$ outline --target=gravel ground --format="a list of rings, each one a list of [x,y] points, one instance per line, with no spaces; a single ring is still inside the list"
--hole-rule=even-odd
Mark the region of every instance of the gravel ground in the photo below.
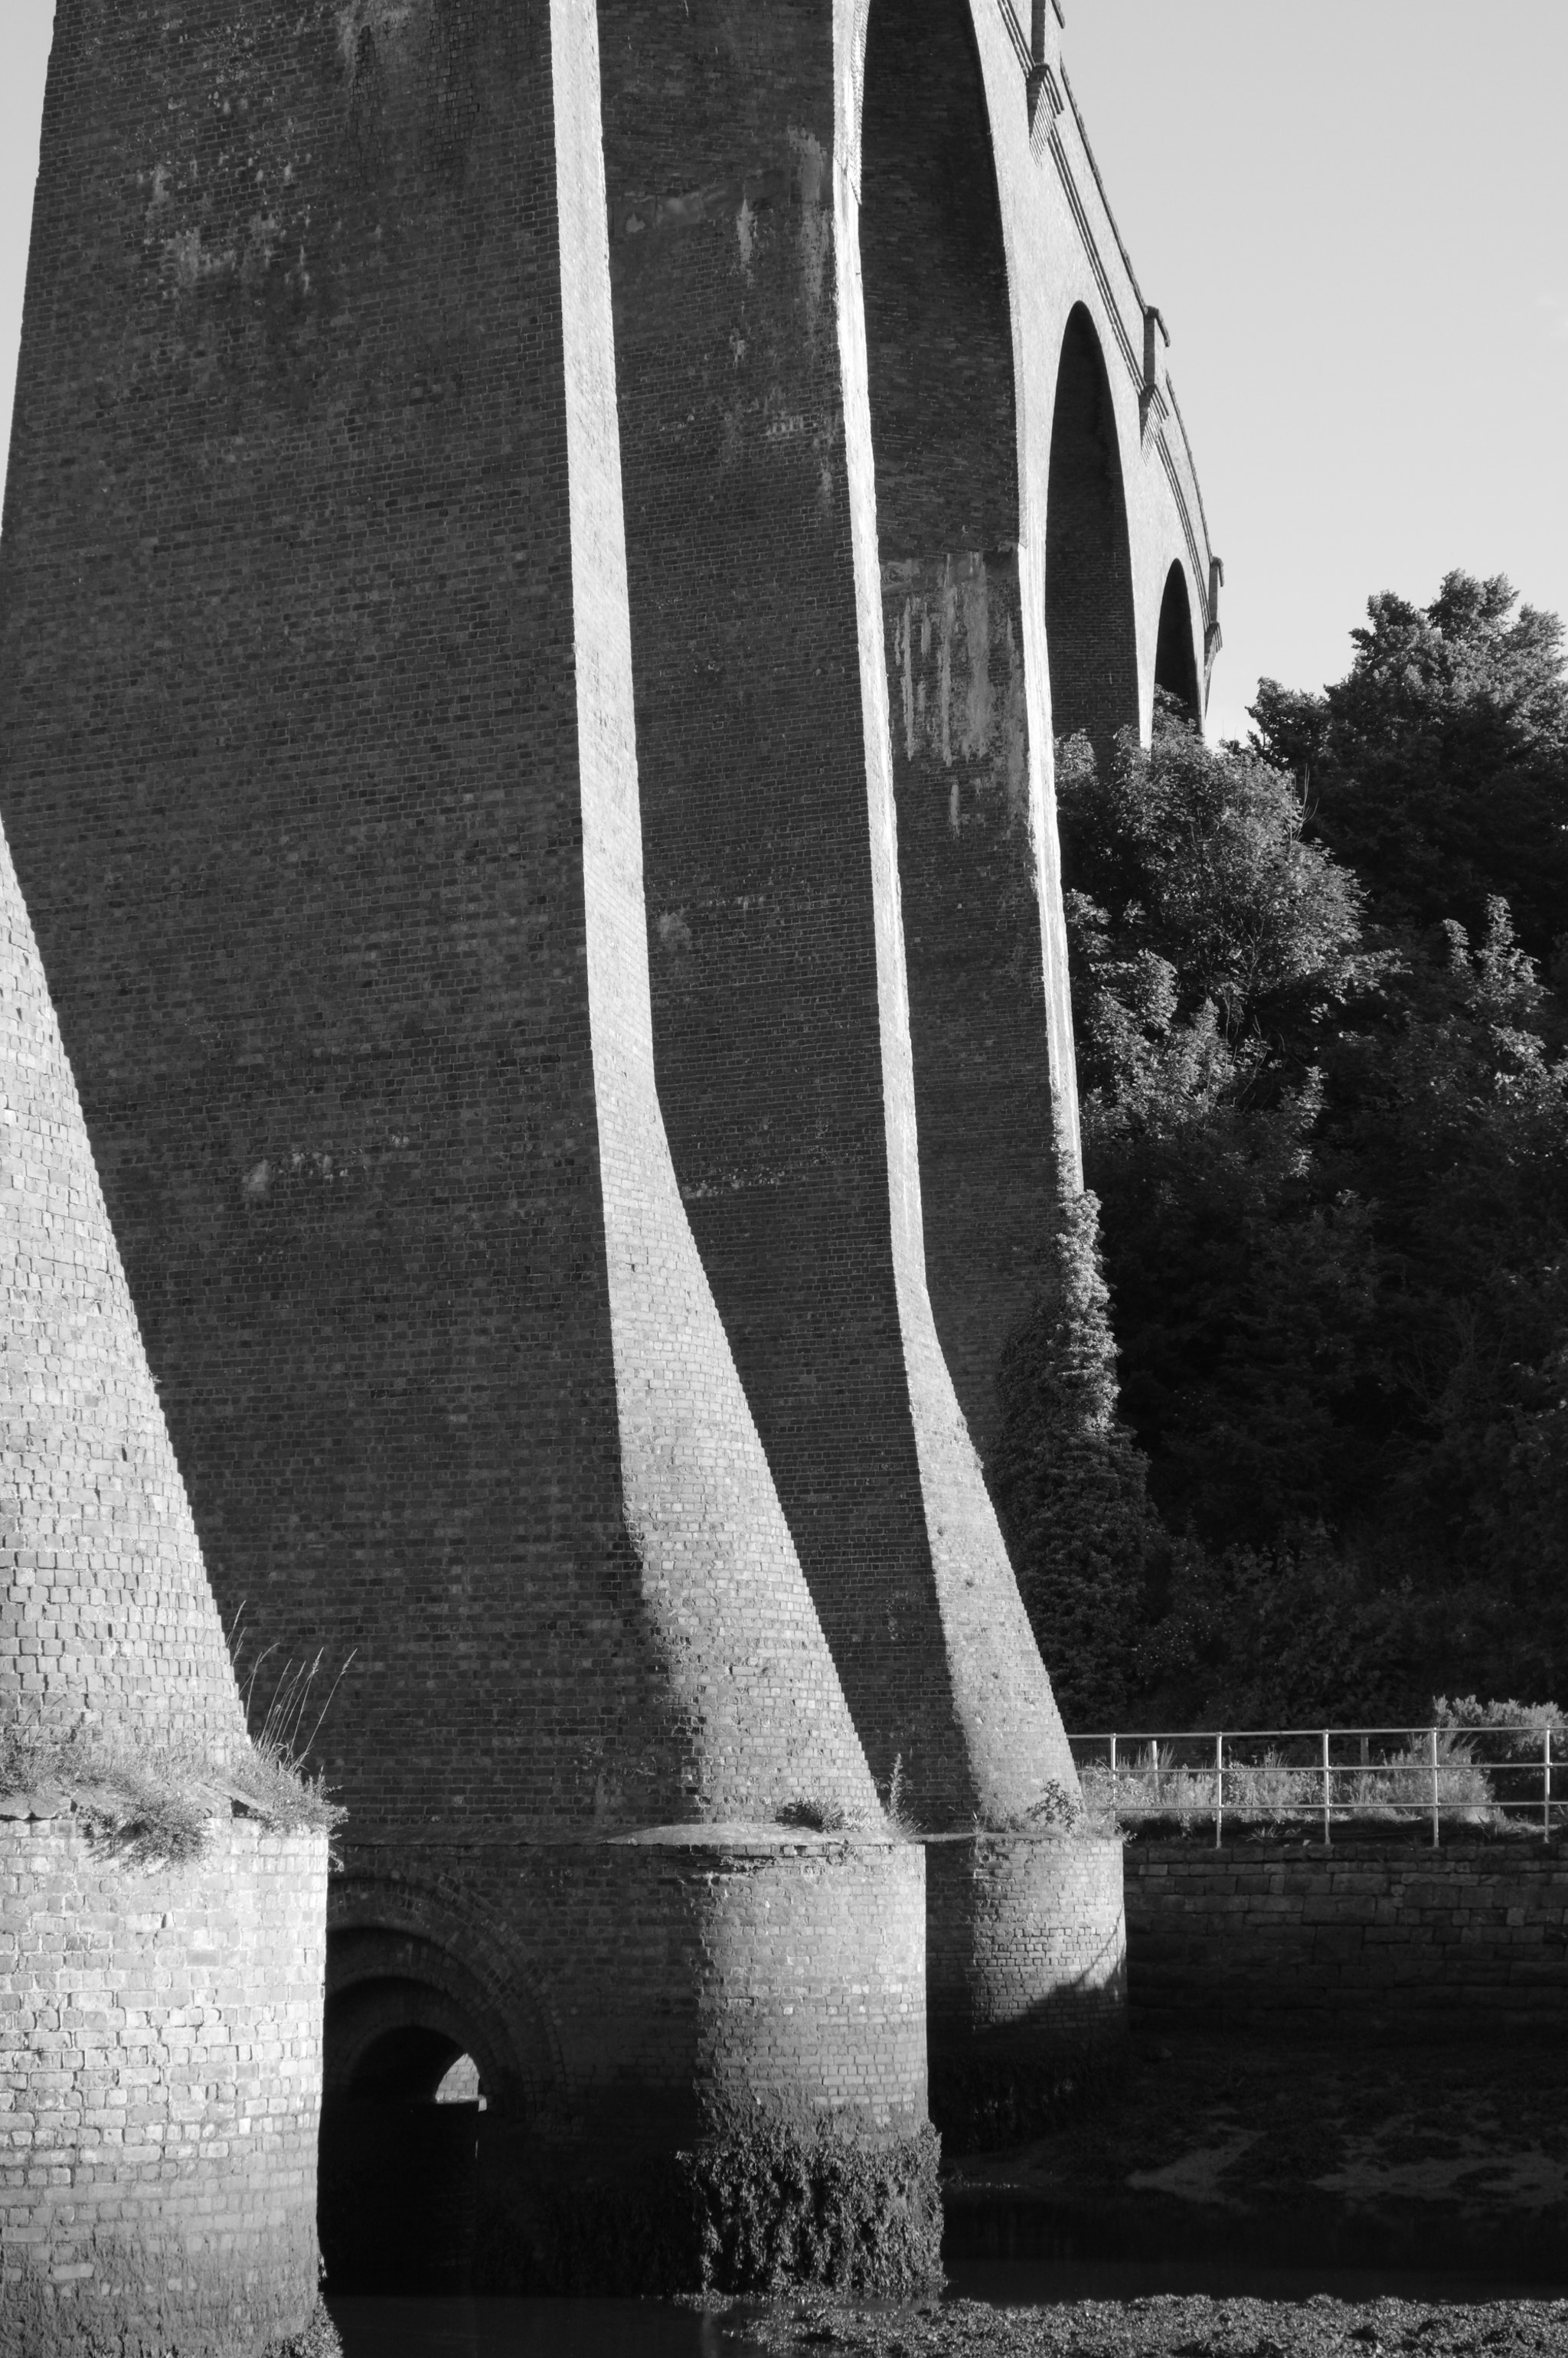
[[[1126,2302],[1080,2302],[1033,2309],[1000,2309],[968,2300],[871,2312],[814,2299],[781,2304],[767,2316],[725,2325],[723,2335],[739,2348],[775,2353],[856,2353],[856,2358],[1375,2358],[1375,2353],[1483,2353],[1488,2358],[1528,2353],[1568,2353],[1568,2301],[1516,2301],[1462,2307],[1385,2299],[1357,2304],[1319,2296],[1303,2303],[1160,2296]]]

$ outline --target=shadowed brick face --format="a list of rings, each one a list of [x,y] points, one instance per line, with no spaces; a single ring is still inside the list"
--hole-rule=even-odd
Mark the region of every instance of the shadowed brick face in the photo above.
[[[442,1931],[460,1965],[487,1920],[557,2006],[563,1983],[600,1992],[588,2039],[557,2050],[554,2117],[581,2129],[604,2057],[651,2106],[699,2068],[671,2026],[702,1979],[683,1931],[721,1872],[703,1837],[616,1849],[618,1828],[773,1820],[792,1801],[853,1823],[875,1819],[872,1785],[679,1199],[654,1089],[592,0],[131,8],[66,0],[56,41],[3,564],[5,804],[217,1589],[279,1661],[352,1657],[324,1747],[384,1900],[425,1829],[491,1841]],[[902,2136],[925,2116],[922,1862],[887,1844],[836,1845],[777,1885],[771,1925],[714,1932],[703,2036],[764,2119],[843,2117]],[[626,1944],[639,1910],[670,1928],[662,1946]],[[868,2003],[829,2020],[846,1985]]]
[[[984,90],[968,14],[937,0],[876,0],[869,23],[863,134],[861,231],[886,650],[928,1280],[938,1331],[969,1430],[983,1457],[995,1428],[1000,1350],[1036,1298],[1052,1235],[1056,1184],[1038,892],[1030,824],[1028,720],[1018,557],[1017,427],[1010,294]]]
[[[1201,709],[1195,650],[1191,608],[1184,576],[1179,564],[1171,566],[1161,604],[1155,665],[1156,687],[1178,699],[1189,719],[1195,718]]]
[[[383,8],[326,10],[73,4],[62,8],[51,77],[5,529],[4,677],[7,818],[218,1594],[285,1656],[359,1650],[334,1722],[333,1767],[353,1803],[421,1815],[483,1795],[580,1812],[611,1742],[673,1783],[676,1740],[657,1725],[622,1541],[587,1022],[547,32],[541,6],[467,8],[427,56],[399,58]],[[589,1682],[559,1609],[580,1583],[599,1628]],[[533,1693],[488,1691],[476,1671],[510,1658]],[[542,1713],[564,1740],[532,1742]]]
[[[891,1260],[859,663],[839,384],[831,204],[833,22],[819,0],[762,8],[718,0],[609,0],[601,9],[606,151],[658,1081],[681,1189],[818,1606],[858,1708],[858,1657],[891,1614],[903,1632],[880,1713],[859,1720],[881,1778],[901,1751],[910,1775],[936,1788],[965,1781],[929,1566]]]
[[[349,1811],[335,2019],[369,2036],[357,1957],[432,2038],[471,2030],[503,2124],[566,2140],[636,2118],[643,2137],[839,2121],[925,2151],[924,1859],[881,1835],[786,1839],[778,1812],[865,1826],[896,1759],[925,1824],[1013,1826],[1072,1766],[981,1476],[997,1355],[1033,1282],[1059,1174],[1076,1171],[1070,1037],[1049,783],[1045,629],[1061,727],[1137,720],[1154,667],[1147,597],[1189,524],[1190,460],[1125,431],[1121,264],[1065,186],[1093,178],[1027,99],[1008,12],[875,3],[833,0],[59,0],[0,568],[0,800],[42,961],[5,904],[22,983],[21,1354],[5,1360],[28,1487],[9,1548],[1,1678],[238,1728],[200,1567],[275,1662],[349,1663],[321,1746]],[[1069,1985],[1114,2007],[1120,1906],[1105,1860],[1074,1877],[1004,1843],[942,1875],[932,1936],[955,2036],[1034,2017]],[[58,1048],[28,1064],[47,1011],[47,975],[129,1286],[120,1284]]]
[[[918,1202],[908,1194],[915,1116],[891,1001],[903,989],[883,773],[867,771],[867,617],[858,602],[856,519],[874,497],[864,384],[845,377],[844,319],[860,311],[855,218],[842,210],[844,94],[856,79],[849,14],[820,4],[743,8],[733,0],[607,0],[601,10],[606,156],[658,1083],[682,1194],[857,1724],[880,1779],[900,1759],[914,1804],[928,1823],[1024,1801],[1053,1766],[1059,1728],[925,1304]]]
[[[57,39],[5,547],[5,808],[216,1587],[282,1659],[354,1657],[331,1720],[332,1768],[354,1810],[390,1820],[636,1821],[774,1802],[811,1781],[869,1800],[869,1786],[667,1174],[647,1065],[634,804],[621,817],[612,763],[633,755],[600,684],[616,603],[569,490],[561,238],[603,265],[598,166],[559,222],[549,7],[535,5],[125,7],[71,0]],[[596,481],[608,454],[586,397],[577,405],[579,480]],[[712,1643],[724,1658],[725,1703],[692,1670]]]
[[[1441,1848],[1358,1842],[1325,1849],[1260,1843],[1206,1849],[1196,1843],[1140,1842],[1126,1852],[1126,1898],[1131,1998],[1140,2019],[1176,2028],[1195,2018],[1305,2035],[1471,2041],[1498,2037],[1560,2038],[1568,1983],[1568,1862],[1561,1840],[1481,1844],[1445,1836]]]
[[[1139,726],[1140,702],[1131,558],[1114,411],[1100,342],[1082,307],[1071,313],[1062,347],[1052,436],[1047,518],[1046,596],[1054,726],[1058,738],[1087,732],[1101,764],[1108,764],[1117,730]]]

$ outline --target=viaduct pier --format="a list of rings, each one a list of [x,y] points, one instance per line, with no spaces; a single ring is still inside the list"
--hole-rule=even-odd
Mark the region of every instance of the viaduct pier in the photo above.
[[[1048,1281],[1057,1207],[1082,1186],[1051,764],[1054,735],[1147,730],[1157,685],[1202,719],[1219,584],[1164,352],[1111,220],[1062,61],[1060,9],[975,0],[59,0],[0,562],[0,810],[64,1048],[146,1360],[190,1503],[190,1565],[269,1660],[344,1671],[317,1754],[347,1812],[327,1901],[322,2234],[352,2270],[369,2115],[477,2091],[485,2188],[465,2266],[498,2289],[560,2282],[564,2225],[621,2227],[631,2277],[657,2279],[673,2155],[688,2212],[789,2156],[833,2201],[843,2267],[892,2284],[933,2264],[935,2146],[1117,2046],[1124,2006],[1120,1850],[1064,1829],[1077,1783],[986,1481],[1001,1348]],[[31,1479],[56,1442],[24,1418],[13,1458]],[[211,2250],[198,2160],[186,2174],[192,2249]],[[120,1622],[101,1606],[84,1649],[115,1655]],[[18,1708],[78,1699],[20,1679]],[[25,1628],[19,1552],[5,1629]]]

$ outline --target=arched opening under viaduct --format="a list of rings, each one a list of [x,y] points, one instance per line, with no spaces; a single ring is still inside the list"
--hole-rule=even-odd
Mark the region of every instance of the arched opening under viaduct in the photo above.
[[[1054,1200],[1051,1102],[1030,802],[1022,621],[1020,599],[1018,448],[1009,271],[984,81],[968,6],[950,0],[872,0],[865,66],[860,232],[883,608],[927,1274],[936,1327],[962,1409],[983,1461],[997,1429],[997,1363],[1035,1290]]]
[[[481,2125],[497,2113],[503,2127],[527,2118],[526,2092],[506,2027],[466,1968],[438,1943],[403,1931],[357,1926],[330,1936],[319,2158],[319,2228],[329,2287],[338,2293],[452,2294],[473,2287],[482,2165]]]
[[[1139,724],[1137,639],[1130,551],[1115,416],[1100,341],[1087,308],[1079,305],[1070,313],[1062,346],[1053,420],[1046,525],[1046,618],[1054,724],[1057,738],[1087,733],[1102,770],[1110,762],[1117,731]]]
[[[1156,646],[1155,686],[1180,707],[1182,717],[1195,723],[1201,717],[1202,706],[1190,600],[1184,568],[1178,560],[1169,569],[1162,595]]]

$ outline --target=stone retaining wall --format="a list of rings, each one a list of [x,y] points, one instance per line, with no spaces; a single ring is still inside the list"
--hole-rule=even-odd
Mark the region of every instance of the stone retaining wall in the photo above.
[[[1435,1850],[1402,1844],[1238,1844],[1206,1849],[1196,1840],[1134,1842],[1125,1851],[1130,1997],[1139,2025],[1188,2027],[1196,2017],[1234,2025],[1389,2038],[1559,2037],[1568,2019],[1568,1846],[1520,1841],[1444,1844]]]

